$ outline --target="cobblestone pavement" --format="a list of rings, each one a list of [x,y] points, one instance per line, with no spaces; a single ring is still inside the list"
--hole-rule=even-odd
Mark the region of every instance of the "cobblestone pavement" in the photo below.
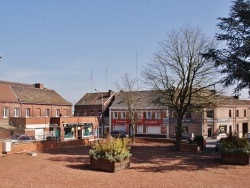
[[[62,188],[92,187],[96,188],[129,187],[141,187],[145,188],[150,187],[155,187],[159,188],[164,187],[231,187],[248,187],[250,180],[247,175],[250,173],[250,166],[226,165],[220,163],[220,155],[212,150],[207,150],[193,153],[187,152],[180,152],[175,150],[172,144],[162,143],[137,143],[131,146],[132,155],[130,168],[113,173],[94,171],[90,169],[88,153],[89,147],[85,146],[81,147],[72,147],[53,150],[43,152],[39,152],[37,156],[33,156],[29,155],[25,152],[17,154],[6,155],[5,157],[0,157],[0,188],[8,188],[23,187],[30,188],[46,188],[55,187]]]

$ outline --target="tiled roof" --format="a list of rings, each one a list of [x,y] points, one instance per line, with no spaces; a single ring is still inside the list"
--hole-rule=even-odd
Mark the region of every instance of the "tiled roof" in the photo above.
[[[222,106],[223,104],[223,106],[227,105],[231,106],[240,105],[250,105],[250,100],[245,100],[237,99],[231,96],[219,96],[216,102],[217,107],[218,106]]]
[[[35,88],[27,87],[11,86],[11,87],[19,100],[24,103],[29,103],[44,104],[63,105],[71,105],[71,103],[67,101],[63,98],[56,92],[54,90],[46,89]]]
[[[75,105],[75,106],[88,105],[102,105],[102,101],[103,99],[103,104],[109,100],[111,96],[110,96],[110,92],[97,92],[95,93],[86,93]],[[115,93],[113,92],[111,94],[112,95]]]
[[[32,84],[27,84],[15,82],[3,81],[0,80],[0,84],[5,84],[10,86],[14,86],[29,87],[34,88],[34,85]]]
[[[18,102],[18,101],[10,86],[5,84],[0,83],[0,102]]]
[[[153,104],[151,101],[157,99],[153,97],[155,97],[159,96],[156,90],[151,90],[147,91],[135,91],[131,92],[131,93],[136,101],[134,104],[137,105],[133,108],[144,108],[157,107],[157,104]],[[217,99],[214,102],[215,106],[227,106],[246,105],[250,105],[250,100],[243,100],[237,99],[231,96],[229,96],[219,95]],[[127,97],[125,96],[128,95],[128,92],[123,92],[121,91],[116,97],[114,101],[111,106],[111,110],[113,108],[127,108],[127,104],[125,101]]]
[[[155,108],[155,107],[159,108],[160,107],[155,104],[154,105],[152,101],[154,98],[152,97],[157,95],[155,95],[156,91],[154,90],[150,90],[146,91],[142,91],[124,92],[122,91],[118,93],[114,101],[111,106],[111,108],[127,108],[126,98],[130,98],[134,101],[134,108]],[[128,96],[129,95],[131,96]]]
[[[4,81],[0,81],[0,101],[3,102],[15,102],[30,103],[35,104],[33,103],[40,104],[61,105],[72,105],[71,103],[66,100],[56,92],[54,90],[43,88],[37,88],[36,89],[35,84],[25,84],[21,83]]]

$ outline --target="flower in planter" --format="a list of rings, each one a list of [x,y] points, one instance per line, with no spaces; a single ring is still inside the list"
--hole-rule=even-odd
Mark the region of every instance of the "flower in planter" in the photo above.
[[[109,139],[105,141],[98,143],[92,146],[89,152],[90,157],[92,157],[96,160],[101,159],[106,159],[110,161],[110,162],[115,161],[121,161],[132,156],[132,155],[130,152],[130,148],[128,145],[128,140],[126,139],[121,139],[117,138],[119,139]]]

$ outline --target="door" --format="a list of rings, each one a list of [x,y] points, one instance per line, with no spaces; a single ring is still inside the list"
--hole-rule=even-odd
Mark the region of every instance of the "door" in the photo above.
[[[243,123],[242,125],[243,135],[242,134],[243,138],[247,132],[248,134],[248,123]]]
[[[212,128],[210,127],[208,127],[208,137],[211,137],[212,135]]]

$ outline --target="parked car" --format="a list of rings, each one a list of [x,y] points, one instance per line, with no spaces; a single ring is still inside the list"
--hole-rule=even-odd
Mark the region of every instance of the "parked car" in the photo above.
[[[226,138],[222,138],[216,142],[215,149],[216,152],[220,152],[222,148],[223,142],[224,142]]]
[[[190,136],[186,134],[182,134],[181,139],[183,141],[187,141],[191,139],[191,137]]]
[[[247,138],[249,142],[250,140],[250,132],[249,132],[245,134],[245,138]]]
[[[14,134],[16,135],[12,135],[9,139],[12,143],[21,142],[29,142],[36,141],[35,137],[33,136],[26,135],[22,134]]]
[[[125,138],[126,137],[126,133],[124,131],[120,130],[114,130],[116,131],[111,131],[110,134],[112,137],[117,138]]]

